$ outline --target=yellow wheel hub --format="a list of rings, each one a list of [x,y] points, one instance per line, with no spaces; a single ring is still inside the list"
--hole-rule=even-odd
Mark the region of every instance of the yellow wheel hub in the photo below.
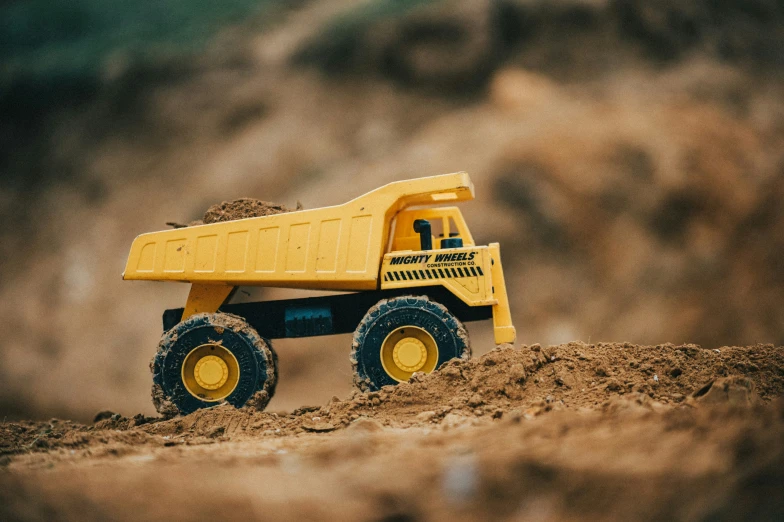
[[[198,360],[194,370],[194,375],[195,379],[199,385],[206,389],[213,390],[219,389],[228,380],[228,366],[220,357],[209,355]]]
[[[438,359],[438,347],[432,336],[424,329],[413,326],[406,326],[397,329],[390,333],[382,344],[380,356],[383,368],[390,377],[399,382],[408,381],[413,373],[418,371],[429,373],[435,369]]]
[[[239,365],[235,357],[229,350],[218,344],[206,344],[193,349],[186,357],[182,366],[182,380],[187,392],[203,401],[216,402],[225,399],[233,392],[239,382]]]
[[[399,341],[393,348],[393,360],[396,366],[401,369],[408,372],[415,372],[424,366],[427,358],[427,350],[424,344],[419,339],[412,337],[408,337]]]

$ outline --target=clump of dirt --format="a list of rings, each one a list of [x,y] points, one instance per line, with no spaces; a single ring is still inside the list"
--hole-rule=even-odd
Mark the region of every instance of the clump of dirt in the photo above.
[[[270,400],[270,394],[266,390],[262,390],[255,393],[246,403],[246,407],[253,408],[258,410],[262,410],[266,407]]]
[[[275,203],[247,197],[224,202],[210,206],[205,213],[202,219],[183,224],[176,222],[167,222],[166,224],[175,228],[181,228],[258,217],[266,216],[302,210],[304,206],[299,202],[297,202],[297,207],[293,209],[282,204]]]
[[[212,205],[205,213],[203,219],[203,223],[206,224],[250,218],[266,216],[290,212],[301,209],[300,204],[296,209],[292,209],[284,205],[251,198],[241,198],[231,201],[225,201],[219,204]]]
[[[162,388],[159,384],[153,384],[151,394],[153,404],[158,412],[166,418],[173,417],[179,413],[179,410],[173,402],[167,398]],[[152,367],[152,360],[151,365]]]

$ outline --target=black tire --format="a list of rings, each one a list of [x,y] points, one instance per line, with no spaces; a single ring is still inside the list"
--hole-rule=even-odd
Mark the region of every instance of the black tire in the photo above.
[[[437,345],[438,355],[434,370],[453,358],[469,359],[471,355],[471,349],[467,331],[461,322],[442,305],[430,300],[425,296],[403,296],[381,301],[369,310],[354,333],[351,357],[354,374],[354,384],[363,391],[375,391],[386,385],[395,385],[402,381],[394,378],[385,370],[381,354],[383,343],[392,333],[406,326],[412,326],[425,331],[430,335]]]
[[[225,313],[197,314],[178,324],[164,334],[159,344],[158,351],[150,365],[153,376],[153,402],[158,412],[167,417],[190,413],[198,409],[214,406],[225,402],[239,408],[250,402],[258,409],[263,409],[274,394],[278,376],[277,357],[269,341],[263,338],[241,317]],[[204,344],[212,345],[230,352],[237,364],[238,374],[233,390],[226,397],[219,400],[204,400],[189,392],[183,380],[183,365],[191,352]]]

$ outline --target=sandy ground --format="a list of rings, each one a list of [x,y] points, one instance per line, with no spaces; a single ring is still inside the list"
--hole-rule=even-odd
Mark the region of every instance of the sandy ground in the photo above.
[[[784,343],[784,66],[784,11],[772,0],[649,2],[642,0],[451,0],[439,3],[353,0],[314,0],[285,3],[287,13],[259,27],[231,28],[204,53],[185,60],[168,59],[146,68],[112,58],[95,99],[43,118],[16,108],[0,116],[0,312],[9,326],[0,340],[0,418],[45,420],[53,416],[89,422],[98,410],[109,408],[124,415],[153,414],[146,369],[161,336],[161,312],[184,305],[189,286],[120,280],[131,242],[139,234],[202,218],[209,205],[245,196],[312,208],[340,204],[388,182],[463,170],[471,173],[478,199],[460,206],[477,244],[500,243],[510,304],[521,343],[559,344],[567,341],[694,342],[713,349],[726,344]],[[280,388],[270,408],[288,410],[351,392],[350,335],[339,339],[287,339],[275,342],[280,359]],[[242,288],[235,299],[264,300],[300,297],[278,289]],[[477,354],[490,347],[493,331],[481,324],[468,324]],[[386,14],[366,8],[383,5],[401,7]]]
[[[303,407],[291,412],[266,412],[222,406],[167,420],[140,415],[128,418],[105,411],[92,426],[63,420],[0,424],[0,519],[27,520],[251,519],[260,520],[633,520],[781,520],[784,515],[784,399],[784,348],[767,345],[705,349],[694,345],[570,344],[546,347],[504,345],[469,361],[453,360],[432,375],[415,375],[411,382],[368,394],[357,392],[319,407]]]

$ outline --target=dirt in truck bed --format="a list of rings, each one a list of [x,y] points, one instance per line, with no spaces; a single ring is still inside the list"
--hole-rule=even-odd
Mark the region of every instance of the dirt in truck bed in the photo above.
[[[167,224],[176,228],[183,228],[189,226],[195,226],[242,219],[265,216],[302,210],[302,206],[298,201],[297,208],[293,209],[282,204],[275,203],[247,197],[241,198],[212,205],[208,208],[201,220],[192,221],[186,224],[182,224],[175,222],[167,222]]]
[[[167,420],[101,412],[92,426],[65,421],[2,423],[0,433],[0,518],[29,520],[103,518],[113,519],[164,518],[210,519],[230,509],[235,518],[272,520],[333,519],[338,512],[341,520],[419,520],[716,519],[780,519],[784,514],[784,398],[784,347],[765,345],[704,349],[695,345],[568,344],[553,346],[501,346],[476,359],[449,362],[433,375],[415,374],[411,382],[287,412],[237,409],[224,405]]]
[[[301,209],[300,204],[295,210],[284,205],[251,198],[241,198],[231,201],[227,201],[210,206],[204,215],[203,222],[207,224],[248,218],[265,216],[290,212]]]

